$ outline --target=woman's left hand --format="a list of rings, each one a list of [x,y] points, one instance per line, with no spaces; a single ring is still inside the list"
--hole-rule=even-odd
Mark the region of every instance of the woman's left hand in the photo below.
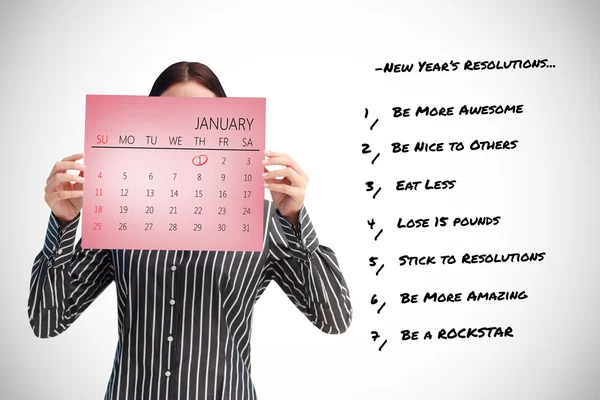
[[[269,151],[265,151],[265,155],[269,158],[263,161],[265,173],[263,175],[265,182],[265,187],[269,189],[274,203],[279,212],[296,226],[298,225],[299,212],[304,202],[305,192],[308,181],[308,177],[299,165],[290,157],[287,154]],[[270,171],[266,168],[266,165],[281,165],[285,168]]]

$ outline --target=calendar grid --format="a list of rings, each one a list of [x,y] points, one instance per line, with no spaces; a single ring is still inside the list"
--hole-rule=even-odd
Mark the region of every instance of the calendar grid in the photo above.
[[[262,182],[265,134],[265,99],[229,98],[225,102],[207,98],[168,98],[137,96],[88,95],[86,105],[86,180],[82,218],[82,248],[260,251],[262,247],[264,186]],[[246,117],[253,130],[210,130],[199,132],[189,122],[206,115],[216,116],[234,114]],[[190,155],[170,150],[183,150]]]

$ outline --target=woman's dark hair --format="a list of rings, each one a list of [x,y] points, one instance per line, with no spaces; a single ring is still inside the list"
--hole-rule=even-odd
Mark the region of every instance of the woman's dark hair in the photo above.
[[[165,69],[157,78],[150,92],[149,96],[159,96],[172,85],[180,82],[195,81],[214,93],[218,97],[227,97],[223,88],[218,78],[209,67],[201,63],[181,61],[173,64]]]

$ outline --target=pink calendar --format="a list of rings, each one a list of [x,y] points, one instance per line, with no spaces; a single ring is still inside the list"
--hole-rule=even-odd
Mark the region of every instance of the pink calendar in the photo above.
[[[257,251],[262,250],[264,202],[263,165],[265,141],[265,98],[156,97],[119,95],[87,95],[85,127],[85,178],[82,217],[82,248]]]

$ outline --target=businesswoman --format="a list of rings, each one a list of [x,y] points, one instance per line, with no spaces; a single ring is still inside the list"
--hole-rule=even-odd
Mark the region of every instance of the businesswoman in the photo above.
[[[266,153],[265,165],[279,165],[284,167],[270,172],[265,166],[265,185],[270,190],[272,201],[264,199],[264,235],[262,252],[81,249],[81,240],[76,242],[76,232],[81,214],[85,166],[78,162],[84,154],[71,155],[54,164],[46,183],[45,200],[51,210],[44,245],[33,263],[28,304],[28,313],[32,330],[40,338],[54,337],[68,329],[99,295],[114,281],[117,293],[119,338],[112,370],[105,393],[105,400],[154,400],[225,399],[248,400],[257,398],[251,378],[251,328],[254,305],[273,279],[302,313],[319,329],[330,334],[344,333],[351,323],[352,311],[348,288],[333,250],[320,243],[304,203],[308,176],[291,157],[282,152]],[[159,75],[150,92],[150,96],[227,97],[218,78],[206,65],[193,62],[179,62],[170,66]],[[78,175],[66,173],[68,170],[80,171]]]

